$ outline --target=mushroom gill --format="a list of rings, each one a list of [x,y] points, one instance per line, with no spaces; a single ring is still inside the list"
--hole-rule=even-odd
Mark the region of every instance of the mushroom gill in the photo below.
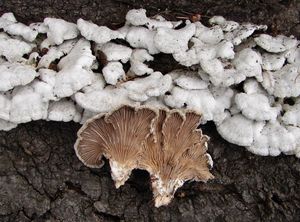
[[[111,169],[111,174],[117,188],[124,184],[129,177],[133,169],[137,168],[147,170],[150,174],[153,193],[156,207],[169,204],[172,199],[177,189],[183,185],[185,181],[193,180],[196,181],[206,181],[214,177],[209,171],[209,165],[211,161],[210,155],[206,153],[208,137],[202,134],[201,130],[197,129],[200,121],[201,115],[194,112],[182,112],[178,110],[167,110],[163,109],[155,110],[144,107],[137,108],[128,106],[124,106],[108,114],[100,114],[87,121],[78,132],[78,138],[75,145],[75,151],[80,160],[86,165],[90,167],[101,167],[102,163],[102,156],[105,156],[109,161]]]
[[[111,174],[117,188],[124,184],[129,177],[132,170],[138,166],[138,161],[141,154],[141,150],[146,139],[150,134],[152,125],[158,113],[148,108],[136,108],[128,106],[124,106],[110,113],[98,115],[87,121],[78,132],[78,138],[75,145],[75,150],[78,157],[84,164],[90,167],[102,167],[102,156],[105,156],[109,161],[111,168]]]
[[[191,180],[200,181],[206,181],[214,177],[209,171],[210,156],[206,153],[208,137],[203,135],[200,130],[197,129],[201,116],[193,112],[188,112],[184,113],[177,111],[169,111],[161,110],[159,113],[159,118],[156,119],[153,132],[144,145],[142,158],[140,160],[140,168],[147,170],[150,174],[154,198],[156,207],[169,204],[173,197],[177,189],[183,185],[185,181]]]

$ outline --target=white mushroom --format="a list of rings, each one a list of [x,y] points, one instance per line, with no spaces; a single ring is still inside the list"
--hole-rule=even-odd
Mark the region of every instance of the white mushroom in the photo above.
[[[36,22],[38,23],[31,23],[29,26],[31,29],[37,31],[39,33],[47,33],[48,29],[48,27],[45,23],[41,22]]]
[[[293,48],[287,51],[286,53],[287,61],[290,63],[292,63],[300,65],[300,45],[299,43],[298,47]]]
[[[96,91],[104,89],[104,88],[106,84],[106,83],[102,74],[98,73],[94,73],[92,82],[91,84],[86,86],[81,89],[84,93],[90,92],[92,91]]]
[[[261,56],[256,52],[249,48],[247,48],[237,53],[232,63],[235,67],[237,71],[241,73],[247,77],[255,77],[260,83],[262,80],[262,67],[261,69],[262,60]]]
[[[216,58],[229,59],[233,59],[234,57],[233,45],[232,43],[225,40],[220,42],[221,43],[213,44],[207,44],[203,42],[197,38],[193,38],[190,40],[193,45],[189,50],[185,51],[181,51],[173,54],[174,59],[184,66],[189,66],[201,63],[205,63],[209,60],[215,59]]]
[[[85,109],[82,114],[82,118],[81,119],[80,124],[84,124],[87,120],[97,115],[98,114],[100,113],[96,112],[93,112]]]
[[[228,114],[226,110],[230,108],[232,105],[232,101],[235,94],[233,90],[231,88],[223,87],[216,87],[212,85],[210,85],[209,88],[215,100],[215,108],[213,114],[213,120],[216,125],[218,125],[223,122],[223,121],[227,116]]]

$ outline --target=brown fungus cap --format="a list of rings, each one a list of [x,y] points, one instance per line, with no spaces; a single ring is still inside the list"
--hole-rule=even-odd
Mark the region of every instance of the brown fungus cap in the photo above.
[[[75,151],[80,160],[86,165],[90,167],[101,167],[102,163],[102,155],[109,159],[112,172],[112,176],[115,181],[117,187],[123,185],[130,175],[132,169],[136,168],[141,154],[142,145],[150,134],[153,122],[157,115],[157,113],[151,109],[142,107],[138,108],[128,106],[124,106],[106,115],[101,114],[87,121],[82,127],[78,133],[78,138],[75,145]]]
[[[75,147],[76,153],[80,160],[86,165],[92,167],[101,167],[102,161],[102,156],[108,157],[111,168],[111,172],[117,188],[125,183],[129,177],[133,169],[137,168],[147,170],[150,174],[152,181],[152,186],[156,207],[168,204],[172,199],[177,189],[182,186],[186,180],[206,181],[214,177],[209,171],[209,166],[210,156],[206,153],[208,137],[202,134],[201,130],[197,129],[202,116],[194,112],[183,112],[176,110],[154,110],[149,108],[143,107],[136,108],[128,106],[124,106],[108,114],[101,114],[87,121],[82,127],[78,133],[78,137]]]
[[[206,153],[208,137],[203,135],[201,131],[197,129],[201,117],[199,114],[192,112],[183,113],[178,111],[169,111],[160,110],[159,117],[155,123],[154,131],[145,144],[144,151],[140,163],[140,167],[146,170],[150,173],[152,181],[152,186],[155,202],[155,206],[158,207],[169,203],[177,189],[182,186],[185,181],[192,180],[205,182],[214,177],[209,171],[209,154]]]

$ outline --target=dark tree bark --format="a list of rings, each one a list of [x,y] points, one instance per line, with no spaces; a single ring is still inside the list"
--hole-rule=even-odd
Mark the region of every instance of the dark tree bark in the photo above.
[[[243,148],[227,143],[217,134],[213,124],[206,125],[203,130],[210,136],[209,151],[212,155],[215,165],[212,172],[217,178],[207,183],[187,183],[176,193],[176,197],[169,206],[157,209],[153,207],[148,173],[136,170],[127,183],[116,191],[110,176],[108,164],[101,169],[90,169],[83,166],[74,153],[73,147],[80,124],[39,121],[21,125],[17,128],[8,132],[0,132],[0,221],[139,221],[190,221],[300,221],[300,161],[293,156],[263,157],[252,155]],[[124,20],[124,16],[129,9],[143,7],[147,9],[150,15],[161,13],[169,18],[197,13],[202,14],[204,22],[210,15],[223,15],[227,18],[242,22],[260,23],[269,25],[271,34],[292,34],[300,38],[300,2],[296,0],[219,0],[193,1],[179,0],[173,1],[121,0],[117,1],[71,0],[64,1],[56,0],[0,0],[0,14],[11,11],[15,13],[18,20],[25,23],[41,21],[48,16],[59,17],[73,22],[80,17],[91,20],[95,23],[112,27],[120,25]],[[162,58],[163,64],[172,64],[170,58],[166,56]],[[164,71],[162,63],[153,64],[156,68]]]

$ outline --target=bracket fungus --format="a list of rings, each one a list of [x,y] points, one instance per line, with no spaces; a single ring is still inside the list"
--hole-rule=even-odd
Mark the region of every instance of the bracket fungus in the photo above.
[[[153,123],[157,114],[153,110],[146,108],[135,108],[127,106],[124,106],[110,113],[97,115],[86,122],[78,132],[78,138],[75,145],[75,151],[80,160],[86,165],[90,167],[99,167],[103,164],[102,159],[102,155],[109,159],[113,179],[117,188],[124,184],[129,177],[132,170],[138,167],[138,160],[140,157],[142,150],[142,146],[148,136],[150,135]]]
[[[108,158],[112,169],[112,175],[117,187],[122,186],[134,168],[146,169],[152,177],[152,186],[156,206],[164,205],[170,202],[176,190],[187,180],[200,180],[205,181],[212,178],[207,165],[210,161],[210,156],[206,152],[207,137],[195,128],[200,124],[213,121],[220,135],[229,142],[242,146],[254,154],[275,156],[282,154],[300,156],[300,41],[292,36],[270,36],[265,33],[266,25],[242,24],[217,16],[210,18],[208,26],[199,21],[169,21],[161,16],[147,17],[145,9],[134,9],[127,12],[125,26],[115,30],[79,18],[76,24],[54,18],[45,18],[43,22],[34,23],[27,26],[17,21],[12,13],[4,13],[0,18],[0,130],[10,130],[19,124],[34,120],[75,121],[84,124],[78,135],[76,150],[78,156],[87,166],[100,167],[102,163],[101,156]],[[157,60],[171,59],[174,70],[165,71],[170,68]]]
[[[210,155],[206,153],[208,137],[201,134],[201,130],[197,129],[200,121],[201,115],[191,111],[183,112],[176,110],[171,111],[163,109],[154,109],[141,106],[139,107],[123,106],[110,113],[101,114],[89,119],[78,132],[78,138],[75,145],[75,151],[80,160],[86,165],[90,167],[102,167],[102,156],[106,157],[109,161],[112,177],[117,188],[124,184],[129,177],[132,170],[137,168],[146,170],[150,173],[153,192],[156,207],[169,204],[178,188],[182,186],[186,181],[192,180],[205,182],[213,177],[209,170],[209,165],[212,165]]]
[[[151,183],[156,207],[169,204],[178,188],[182,186],[184,182],[192,180],[205,182],[214,177],[209,171],[209,165],[211,165],[211,160],[210,155],[206,153],[208,137],[202,134],[201,130],[197,129],[200,122],[201,115],[188,111],[184,113],[177,110],[168,111],[160,109],[158,118],[155,120],[154,125],[153,133],[147,138],[143,148],[143,154],[140,161],[140,167],[148,171],[151,177]]]

